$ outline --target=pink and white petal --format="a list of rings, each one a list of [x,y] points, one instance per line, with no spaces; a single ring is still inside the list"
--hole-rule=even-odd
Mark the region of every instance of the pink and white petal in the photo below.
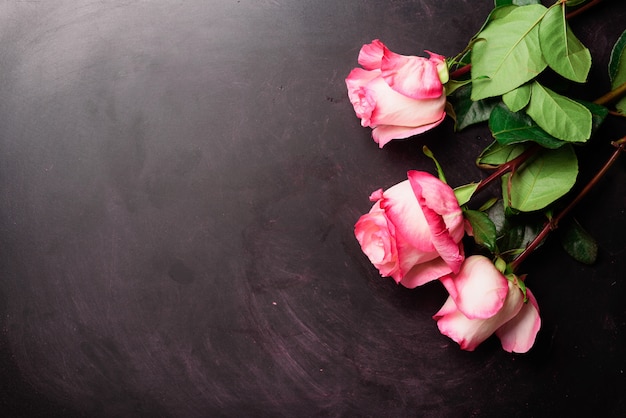
[[[440,81],[444,84],[449,81],[449,73],[447,65],[445,61],[445,57],[427,50],[425,51],[430,55],[429,61],[433,62],[436,65]]]
[[[465,317],[460,311],[456,310],[452,312],[444,314],[439,314],[443,311],[443,307],[440,312],[433,317],[437,320],[437,325],[440,332],[458,343],[461,349],[469,351],[473,351],[476,347],[490,336],[493,330],[485,329],[481,332],[481,328],[477,322],[483,322],[486,320],[471,320]],[[447,300],[444,309],[448,304],[448,309],[450,304]]]
[[[363,45],[359,53],[358,59],[358,63],[366,69],[369,70],[380,69],[383,56],[386,48],[384,44],[380,40],[376,39],[369,44]]]
[[[367,87],[372,81],[378,77],[378,71],[366,71],[359,68],[354,68],[346,80],[349,100],[353,106],[356,116],[361,119],[361,125],[365,127],[370,126],[376,126],[371,123],[371,117],[375,110],[377,104],[376,93]]]
[[[428,50],[425,50],[425,51],[429,56],[429,60],[437,65],[439,65],[445,63],[445,57],[443,56]]]
[[[512,288],[508,295],[507,300],[501,310],[495,315],[487,319],[472,319],[468,318],[458,309],[454,310],[450,309],[450,299],[454,305],[454,300],[450,296],[444,306],[449,308],[444,312],[439,312],[433,317],[437,322],[438,327],[441,333],[451,338],[459,344],[462,349],[472,351],[481,343],[494,333],[500,327],[507,322],[517,314],[523,305],[523,298],[519,289],[509,282],[509,286]]]
[[[454,240],[458,242],[461,240],[464,234],[464,223],[465,219],[456,197],[452,188],[444,184],[437,178],[429,173],[418,171],[412,171],[409,177],[413,179],[412,181],[420,184],[422,190],[421,194],[430,208],[443,217],[445,224]]]
[[[415,99],[431,99],[438,98],[443,95],[443,86],[439,77],[436,63],[422,57],[400,55],[385,49],[380,68],[382,77],[392,89],[405,96]]]
[[[470,319],[484,319],[493,317],[502,309],[509,290],[508,280],[499,272],[488,258],[478,255],[474,255],[466,258],[458,274],[442,277],[441,282],[454,300],[459,310]]]
[[[441,97],[432,99],[417,100],[403,95],[393,90],[381,77],[377,77],[367,84],[367,89],[374,92],[376,99],[376,108],[372,113],[371,117],[373,125],[392,125],[410,127],[417,127],[434,123],[440,121],[445,113],[446,98],[442,95]]]
[[[377,202],[383,198],[383,190],[384,189],[380,188],[370,194],[369,199],[372,202]]]
[[[375,142],[382,148],[393,139],[402,139],[423,133],[439,125],[445,118],[446,114],[444,113],[438,121],[429,124],[416,127],[410,127],[387,125],[379,125],[373,130],[372,135]]]
[[[396,245],[399,263],[399,269],[402,273],[402,277],[409,273],[409,271],[419,264],[427,263],[433,260],[438,259],[445,264],[435,249],[430,247],[429,251],[416,248],[401,235],[397,236]]]
[[[528,304],[527,302],[515,317],[495,331],[500,340],[503,348],[506,352],[525,353],[530,350],[534,344],[538,332],[541,326],[541,320],[537,300],[527,287]]]
[[[410,245],[418,251],[427,252],[433,252],[435,249],[431,242],[430,230],[410,184],[407,179],[386,190],[383,195],[380,205],[395,228],[396,236],[402,241],[401,245]]]
[[[464,259],[464,257],[459,245],[450,234],[442,216],[436,212],[429,206],[429,202],[423,196],[420,179],[424,177],[424,173],[412,170],[408,172],[409,181],[428,224],[431,234],[431,242],[445,262],[449,265],[453,273],[458,272]],[[439,188],[442,190],[448,186],[439,181]]]
[[[450,274],[452,269],[440,258],[437,258],[428,262],[417,264],[406,273],[399,283],[408,288],[414,288],[435,280],[439,279],[443,276]]]
[[[494,332],[488,327],[484,327],[486,320],[471,320],[464,316],[457,308],[452,297],[448,298],[442,307],[433,317],[437,322],[438,328],[442,334],[447,336],[459,344],[461,349],[469,351],[473,351],[476,347],[490,336]]]
[[[368,257],[370,261],[379,271],[382,276],[387,277],[392,276],[398,272],[398,254],[396,246],[395,230],[394,225],[390,223],[385,215],[384,211],[379,208],[377,202],[370,212],[361,216],[355,225],[354,230],[355,237],[359,243],[364,254]]]
[[[438,320],[443,317],[454,313],[458,311],[458,310],[454,301],[451,297],[448,297],[445,302],[443,306],[440,309],[432,318],[436,320]]]
[[[365,70],[361,68],[354,68],[345,79],[349,97],[352,102],[358,99],[355,95],[358,90],[368,84],[374,79],[380,76],[380,71],[371,71]]]

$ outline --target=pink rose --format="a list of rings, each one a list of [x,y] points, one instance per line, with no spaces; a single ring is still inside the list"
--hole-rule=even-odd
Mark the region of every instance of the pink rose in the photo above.
[[[450,187],[429,173],[417,171],[408,171],[408,179],[383,192],[381,188],[370,196],[370,200],[375,202],[369,213],[361,216],[355,226],[355,235],[363,251],[382,275],[394,278],[398,282],[410,289],[449,274],[458,272],[464,258],[462,240],[464,233],[463,215],[453,191]]]
[[[430,55],[430,59],[414,56],[405,56],[394,53],[387,49],[380,40],[375,40],[361,48],[358,59],[359,64],[364,68],[354,68],[346,79],[348,95],[356,114],[361,120],[362,126],[373,128],[372,136],[381,148],[392,139],[406,138],[426,131],[440,124],[445,116],[446,98],[442,82],[447,82],[448,74],[444,57],[427,51]]]
[[[434,317],[441,333],[456,341],[462,349],[472,351],[481,343],[494,333],[498,336],[505,351],[521,353],[527,352],[533,345],[541,323],[538,305],[532,293],[527,288],[528,303],[524,303],[524,297],[516,278],[512,281],[508,280],[494,265],[488,258],[478,255],[467,257],[457,274],[450,274],[440,279],[450,294],[444,305]]]

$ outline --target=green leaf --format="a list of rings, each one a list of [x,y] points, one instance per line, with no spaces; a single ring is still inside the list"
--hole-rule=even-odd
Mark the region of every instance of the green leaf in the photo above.
[[[495,99],[488,99],[477,101],[471,101],[471,85],[466,85],[457,89],[452,96],[447,97],[454,109],[456,116],[456,123],[455,128],[459,131],[471,125],[482,122],[487,121],[491,112],[499,101]]]
[[[482,168],[492,168],[505,163],[515,158],[524,152],[527,148],[527,144],[519,144],[503,145],[495,141],[482,151],[476,162],[477,165]]]
[[[593,264],[597,258],[598,246],[594,238],[586,231],[582,227],[577,221],[573,220],[565,225],[561,225],[560,232],[561,243],[566,252],[576,260],[585,264]]]
[[[459,206],[462,206],[469,202],[472,197],[478,186],[478,183],[471,183],[457,187],[453,190],[459,204]]]
[[[529,103],[531,94],[531,90],[530,85],[526,84],[504,94],[502,98],[507,107],[513,112],[519,111],[525,107]]]
[[[490,13],[480,29],[471,39],[469,45],[472,46],[474,42],[478,39],[480,34],[491,21],[502,18],[504,17],[517,8],[517,6],[510,3],[501,6],[497,5]]]
[[[487,213],[496,227],[497,235],[496,245],[502,257],[506,253],[513,256],[526,247],[540,232],[545,222],[545,218],[536,214],[525,214],[514,216],[505,216],[504,205],[500,204],[492,206]]]
[[[626,31],[624,31],[618,39],[611,53],[609,64],[609,74],[611,81],[611,86],[613,90],[626,82]],[[615,107],[617,111],[623,114],[626,114],[626,97],[616,101]]]
[[[609,75],[613,89],[626,82],[626,31],[624,31],[618,39],[612,50],[609,62]]]
[[[494,137],[500,144],[505,145],[533,141],[547,148],[553,149],[561,147],[565,142],[555,138],[536,125],[531,118],[520,112],[513,113],[503,106],[497,106],[492,112],[489,121],[489,127]]]
[[[518,168],[512,177],[509,173],[502,178],[503,197],[506,201],[510,201],[510,205],[513,209],[523,212],[535,211],[544,208],[568,192],[575,183],[578,172],[578,163],[576,155],[570,144],[553,150],[545,149],[541,150]],[[510,177],[511,184],[509,197],[508,182]]]
[[[533,4],[522,7],[518,7],[508,13],[503,17],[492,20],[477,36],[483,40],[476,43],[472,50],[472,68],[471,72],[473,81],[472,100],[478,100],[503,94],[527,82],[535,77],[546,68],[547,64],[541,52],[539,41],[539,23],[547,10],[542,4]]]
[[[539,29],[539,36],[541,48],[545,59],[550,67],[556,72],[562,76],[570,80],[581,83],[586,81],[591,65],[591,55],[589,51],[575,36],[566,20],[565,13],[565,5],[561,3],[561,6],[551,7],[541,22]]]
[[[495,0],[495,3],[494,1],[496,7],[501,6],[510,5],[514,5],[521,6],[533,4],[540,4],[540,0]]]
[[[576,101],[581,104],[587,108],[591,112],[592,116],[592,133],[599,128],[609,113],[609,109],[604,106],[600,105],[594,103],[581,100]]]
[[[616,103],[615,106],[618,112],[623,113],[621,114],[626,114],[626,97],[624,98],[623,98]]]
[[[592,116],[590,111],[584,106],[564,96],[560,95],[534,81],[531,86],[531,97],[530,102],[526,110],[527,114],[544,130],[551,135],[559,139],[570,142],[584,142],[588,140],[591,134],[592,124]]]
[[[584,3],[589,0],[567,0],[565,4],[569,7],[574,7]]]
[[[473,236],[476,243],[483,246],[492,252],[495,252],[496,248],[496,227],[486,213],[473,210],[465,210],[464,213],[472,228]]]

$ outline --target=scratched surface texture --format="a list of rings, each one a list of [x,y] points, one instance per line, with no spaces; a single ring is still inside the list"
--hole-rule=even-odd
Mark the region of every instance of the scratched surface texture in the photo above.
[[[526,355],[509,355],[491,338],[474,353],[464,352],[438,332],[432,317],[446,297],[438,283],[410,292],[379,276],[361,253],[352,231],[355,220],[370,207],[369,192],[404,180],[407,169],[434,170],[420,151],[426,143],[445,166],[450,184],[457,185],[483,175],[471,163],[490,137],[484,126],[453,135],[451,121],[419,138],[395,142],[380,151],[354,116],[343,85],[362,44],[378,37],[397,53],[418,54],[426,48],[447,56],[459,52],[492,8],[492,0],[340,0],[196,0],[16,1],[0,2],[0,415],[19,417],[126,417],[315,416],[430,417],[622,416],[626,411],[626,282],[626,160],[621,160],[575,214],[600,242],[598,265],[586,267],[566,257],[553,238],[524,267],[542,309],[543,323],[535,348]],[[611,46],[626,23],[626,2],[607,2],[571,23],[595,56],[591,85],[577,88],[580,98],[592,99],[608,89],[607,63]],[[624,135],[624,122],[611,120],[581,157],[582,178],[612,151],[607,141]]]

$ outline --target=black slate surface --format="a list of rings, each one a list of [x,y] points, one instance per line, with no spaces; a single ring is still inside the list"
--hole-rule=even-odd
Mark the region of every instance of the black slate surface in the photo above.
[[[418,54],[425,49],[454,56],[479,28],[493,4],[488,0],[387,1],[363,0],[131,0],[61,1],[4,1],[0,6],[0,411],[4,416],[27,417],[363,416],[382,417],[621,416],[625,415],[626,252],[626,158],[619,161],[575,214],[600,242],[599,263],[589,268],[567,257],[553,238],[523,266],[541,309],[543,324],[535,346],[526,356],[503,353],[496,338],[489,340],[470,354],[438,332],[432,317],[446,297],[437,282],[412,292],[380,277],[361,252],[351,230],[356,219],[370,207],[369,192],[404,180],[407,169],[433,170],[432,163],[420,153],[426,143],[444,166],[452,186],[484,175],[471,164],[479,151],[491,141],[484,125],[453,135],[451,121],[420,137],[392,143],[380,151],[353,114],[343,80],[355,63],[360,46],[378,37],[397,53]],[[608,91],[607,65],[611,46],[626,26],[626,2],[607,1],[571,23],[594,56],[590,85],[576,88],[579,98],[592,99]],[[582,179],[613,151],[607,142],[626,134],[626,123],[611,118],[581,155]]]

